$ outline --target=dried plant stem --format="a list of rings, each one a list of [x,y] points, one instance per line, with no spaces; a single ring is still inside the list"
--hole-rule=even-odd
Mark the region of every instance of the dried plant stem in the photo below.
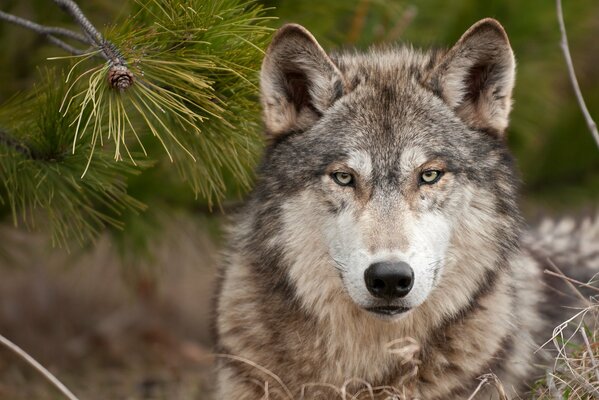
[[[19,347],[15,344],[0,334],[0,343],[2,344],[12,351],[24,360],[33,367],[39,372],[62,393],[67,398],[70,400],[79,400],[76,396],[50,372],[32,357]]]
[[[564,21],[561,0],[556,0],[558,21],[561,33],[561,41],[560,43],[568,69],[570,80],[571,80],[576,97],[585,119],[589,129],[591,132],[599,148],[599,132],[596,124],[590,114],[583,97],[576,77],[568,43],[567,35]]]
[[[584,377],[583,377],[578,373],[571,368],[567,370],[563,369],[559,369],[558,371],[569,376],[570,378],[583,388],[586,392],[585,394],[591,395],[593,399],[599,399],[599,391],[592,385],[587,382]],[[564,383],[567,384],[564,380],[554,375],[554,377],[560,380]]]
[[[508,400],[507,396],[504,389],[496,375],[492,373],[488,373],[479,377],[480,381],[479,385],[477,387],[474,391],[468,398],[467,400],[473,400],[478,393],[487,385],[492,384],[495,388],[500,400]]]

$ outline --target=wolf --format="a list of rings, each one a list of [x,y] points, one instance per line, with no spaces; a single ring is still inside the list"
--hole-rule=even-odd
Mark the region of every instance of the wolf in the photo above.
[[[505,139],[515,78],[515,58],[505,31],[498,21],[486,18],[471,26],[451,49],[422,51],[407,47],[392,46],[361,52],[348,50],[327,54],[308,30],[294,23],[279,28],[266,52],[260,75],[261,100],[267,144],[258,172],[257,184],[232,225],[216,303],[215,324],[220,357],[215,398],[222,400],[363,398],[445,400],[466,398],[478,387],[480,375],[496,374],[509,398],[525,391],[544,353],[538,350],[541,338],[546,339],[566,298],[547,289],[555,284],[543,271],[551,254],[545,239],[552,235],[560,242],[560,254],[578,254],[578,268],[599,269],[599,223],[594,219],[546,226],[541,230],[527,230],[518,209],[519,176]],[[491,398],[494,394],[484,389],[477,394]],[[593,235],[577,235],[581,226]]]

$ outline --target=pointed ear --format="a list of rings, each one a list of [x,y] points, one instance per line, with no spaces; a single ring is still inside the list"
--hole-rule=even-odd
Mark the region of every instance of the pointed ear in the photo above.
[[[303,130],[313,125],[328,108],[345,93],[342,75],[338,69],[309,31],[299,25],[293,24],[287,24],[278,30],[266,52],[261,71],[261,97],[264,120],[268,136],[273,138],[280,134],[294,130]]]
[[[502,137],[507,126],[512,102],[512,91],[515,79],[515,59],[506,32],[498,21],[491,19],[483,19],[472,26],[448,52],[434,69],[428,81],[429,86],[444,99],[446,103],[454,109],[459,117],[467,124],[476,129],[486,130],[498,136]]]

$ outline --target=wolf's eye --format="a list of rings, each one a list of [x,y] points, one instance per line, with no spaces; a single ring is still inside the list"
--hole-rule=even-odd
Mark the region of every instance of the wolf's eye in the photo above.
[[[437,182],[441,177],[443,174],[443,172],[438,170],[429,170],[422,172],[422,173],[420,177],[420,182],[423,184],[433,184]]]
[[[333,179],[338,185],[343,186],[349,186],[353,184],[354,180],[353,176],[351,174],[344,172],[336,172],[331,175]]]

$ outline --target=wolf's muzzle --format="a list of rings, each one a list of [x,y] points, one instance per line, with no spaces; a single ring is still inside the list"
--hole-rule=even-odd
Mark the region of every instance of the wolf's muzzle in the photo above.
[[[367,289],[374,297],[390,300],[404,297],[409,293],[413,286],[414,280],[414,273],[410,265],[404,262],[379,262],[370,265],[366,270],[364,276]]]

